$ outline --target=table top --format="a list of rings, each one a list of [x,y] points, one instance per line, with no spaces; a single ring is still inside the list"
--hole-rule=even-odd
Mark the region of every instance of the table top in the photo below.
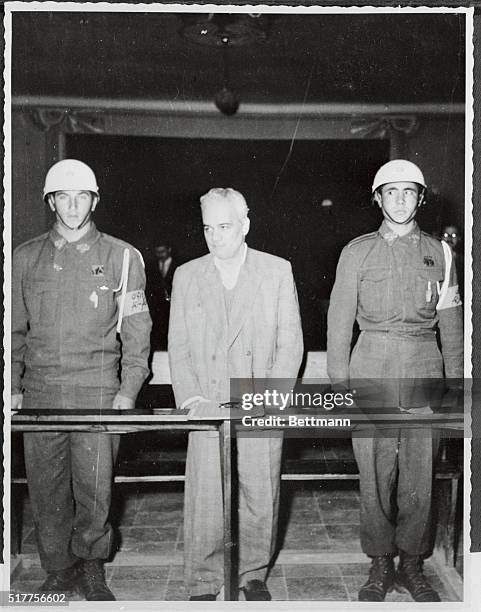
[[[69,425],[67,424],[110,426],[148,426],[200,424],[218,426],[226,421],[238,422],[247,416],[254,420],[265,417],[262,407],[247,411],[237,408],[219,408],[204,413],[192,413],[187,409],[176,409],[172,408],[156,409],[150,413],[138,410],[124,411],[85,411],[62,410],[22,411],[12,414],[11,418],[12,430],[19,430],[22,426],[47,425]],[[436,428],[446,427],[460,430],[465,427],[465,415],[461,413],[437,413],[426,415],[415,415],[407,413],[385,414],[353,414],[328,412],[324,414],[300,413],[295,414],[287,412],[280,417],[284,420],[283,428],[303,428],[316,427],[315,419],[351,419],[351,425],[367,425],[399,427],[418,425],[422,427],[429,425]],[[276,428],[276,422],[272,423],[259,423],[259,428]],[[288,422],[291,416],[297,417],[298,424]],[[332,427],[337,427],[333,422]]]

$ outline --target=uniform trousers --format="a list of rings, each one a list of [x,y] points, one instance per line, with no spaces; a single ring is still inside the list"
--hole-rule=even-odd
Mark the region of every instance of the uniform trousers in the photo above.
[[[189,436],[186,471],[184,521],[184,566],[185,584],[189,595],[218,594],[223,583],[224,562],[223,551],[223,521],[222,488],[219,447],[219,437],[217,432],[192,432]],[[279,501],[282,442],[282,433],[273,431],[256,437],[237,436],[237,445],[239,548],[239,587],[244,586],[251,579],[265,580],[268,566],[275,550]]]
[[[361,545],[363,552],[369,556],[379,556],[387,554],[396,554],[401,550],[412,555],[423,555],[429,552],[431,541],[431,503],[433,479],[433,464],[438,450],[438,437],[428,429],[375,430],[360,432],[352,440],[354,452],[360,474],[360,517]]]
[[[24,432],[24,450],[28,487],[33,513],[41,565],[45,571],[55,571],[69,568],[79,559],[107,559],[112,550],[113,532],[108,519],[110,508],[114,466],[121,436],[101,433],[73,432]]]
[[[409,554],[420,555],[429,552],[431,533],[431,503],[433,479],[433,467],[439,444],[439,437],[428,424],[423,429],[397,428],[381,429],[374,427],[354,432],[352,443],[360,474],[361,521],[361,548],[369,557],[395,553],[400,549]],[[434,333],[430,331],[417,335],[383,332],[362,332],[353,351],[350,364],[350,377],[354,385],[364,384],[366,389],[371,390],[376,401],[366,403],[366,408],[397,415],[400,406],[406,408],[435,406],[443,383],[443,364]]]

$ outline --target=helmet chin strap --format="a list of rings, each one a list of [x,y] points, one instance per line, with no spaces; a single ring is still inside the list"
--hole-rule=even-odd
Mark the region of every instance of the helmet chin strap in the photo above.
[[[382,210],[384,215],[388,218],[388,220],[395,224],[400,225],[406,225],[410,223],[414,218],[417,213],[418,208],[421,206],[424,200],[424,193],[420,193],[418,197],[418,202],[416,206],[409,217],[404,221],[400,222],[393,219],[382,204],[381,205]]]
[[[90,222],[92,210],[92,208],[79,226],[75,227],[71,227],[64,222],[56,210],[56,217],[60,224],[71,231],[77,231],[82,229],[86,224]]]
[[[409,217],[404,221],[400,222],[393,219],[389,214],[384,207],[383,205],[382,209],[383,213],[392,223],[399,225],[406,225],[410,223],[414,218],[417,212],[417,211],[419,204],[418,204]]]

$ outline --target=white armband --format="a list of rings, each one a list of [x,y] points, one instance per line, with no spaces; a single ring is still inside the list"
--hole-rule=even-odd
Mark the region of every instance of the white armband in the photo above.
[[[460,297],[458,285],[453,285],[446,288],[445,293],[441,292],[440,298],[435,309],[439,311],[445,309],[463,305]]]
[[[139,290],[129,291],[125,293],[125,298],[123,312],[123,316],[124,318],[132,315],[144,312],[148,312],[148,307],[146,299],[144,290],[138,289]],[[120,302],[121,297],[120,295],[117,299],[118,302]]]

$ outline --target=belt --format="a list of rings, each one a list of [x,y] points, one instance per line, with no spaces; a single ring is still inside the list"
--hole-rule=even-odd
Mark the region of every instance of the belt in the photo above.
[[[393,329],[367,329],[365,330],[361,330],[362,334],[366,333],[373,334],[387,334],[394,337],[399,338],[414,339],[424,341],[432,341],[436,336],[436,332],[432,329],[415,329],[411,330]]]

